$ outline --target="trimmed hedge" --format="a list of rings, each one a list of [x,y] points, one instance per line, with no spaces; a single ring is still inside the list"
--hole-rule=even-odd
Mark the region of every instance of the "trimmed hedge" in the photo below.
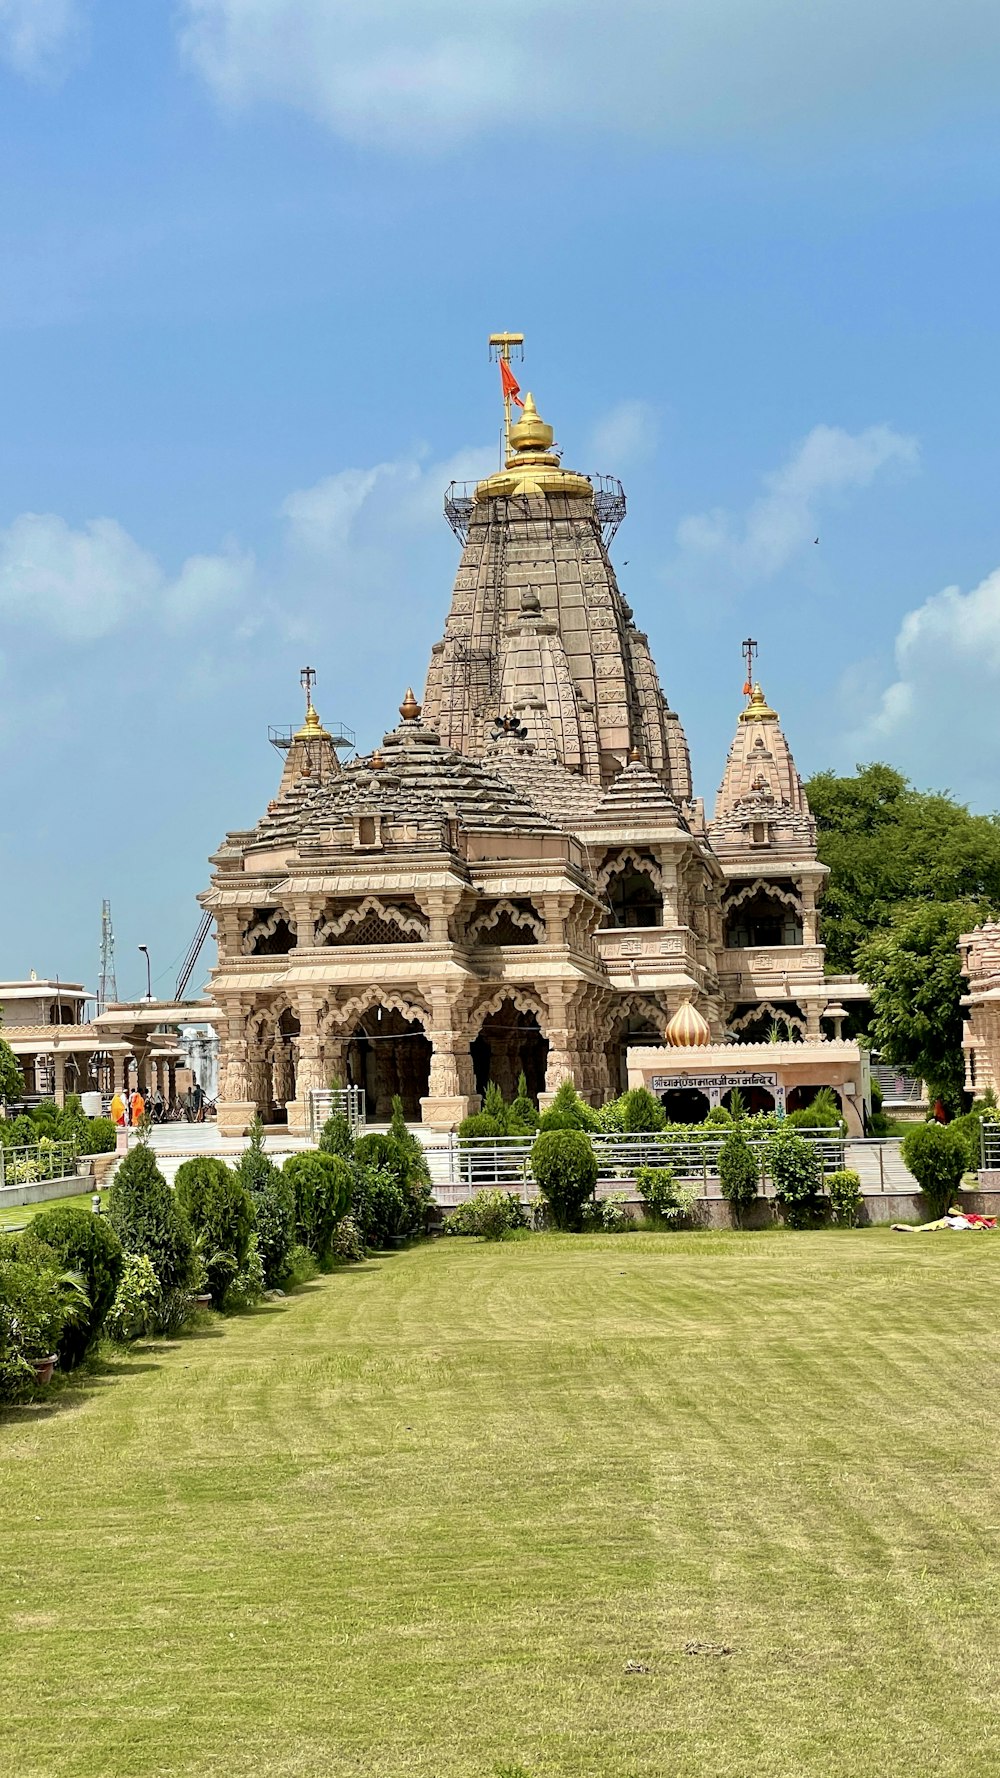
[[[80,1273],[88,1300],[87,1312],[70,1320],[62,1331],[58,1347],[59,1364],[65,1371],[78,1365],[98,1339],[124,1271],[125,1258],[119,1238],[105,1217],[74,1206],[56,1205],[37,1213],[19,1242],[19,1257],[42,1266],[51,1262],[57,1271]]]
[[[598,1163],[588,1136],[581,1130],[543,1128],[533,1143],[530,1157],[532,1172],[541,1193],[550,1207],[556,1228],[577,1231],[581,1228],[583,1205],[593,1194],[598,1178]]]

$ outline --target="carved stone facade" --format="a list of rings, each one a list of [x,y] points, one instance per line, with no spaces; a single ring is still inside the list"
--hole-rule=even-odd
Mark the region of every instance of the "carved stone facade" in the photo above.
[[[963,1038],[966,1068],[966,1089],[980,1099],[990,1088],[1000,1097],[1000,922],[990,920],[961,937],[959,943],[969,990],[962,1003],[969,1010]]]
[[[757,1006],[789,1021],[789,1034],[819,1038],[824,1005],[822,948],[816,943],[815,904],[823,879],[807,804],[776,717],[756,691],[743,716],[710,830],[692,791],[687,743],[613,572],[592,482],[563,468],[529,396],[503,472],[480,483],[467,503],[466,538],[443,639],[433,648],[423,711],[410,691],[376,752],[342,767],[310,701],[274,800],[255,829],[230,834],[213,859],[212,885],[201,900],[216,918],[220,959],[210,989],[220,1012],[220,1127],[239,1132],[256,1110],[304,1128],[310,1090],[338,1078],[364,1087],[371,1117],[385,1118],[397,1093],[409,1116],[448,1128],[477,1106],[489,1079],[514,1092],[520,1073],[542,1102],[569,1076],[595,1102],[625,1086],[628,1044],[656,1042],[685,1000],[698,1005],[719,1043]]]

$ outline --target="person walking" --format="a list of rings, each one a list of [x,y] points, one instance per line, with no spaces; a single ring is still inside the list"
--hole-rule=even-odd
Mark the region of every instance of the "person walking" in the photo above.
[[[137,1087],[131,1098],[131,1120],[133,1128],[138,1127],[145,1110],[145,1103],[140,1091]]]

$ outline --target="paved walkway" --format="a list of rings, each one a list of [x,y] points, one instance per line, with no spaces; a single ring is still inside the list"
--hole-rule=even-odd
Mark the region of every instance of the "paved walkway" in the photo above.
[[[845,1154],[845,1166],[859,1173],[862,1191],[911,1192],[915,1189],[915,1181],[902,1160],[900,1138],[890,1138],[881,1141],[847,1142]]]

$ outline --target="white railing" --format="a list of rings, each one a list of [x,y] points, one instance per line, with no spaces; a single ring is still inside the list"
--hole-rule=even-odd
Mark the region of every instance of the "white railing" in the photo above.
[[[342,1112],[348,1119],[353,1133],[364,1129],[366,1122],[365,1096],[363,1089],[357,1086],[338,1089],[311,1089],[309,1100],[310,1111],[309,1115],[310,1137],[317,1138],[328,1118],[336,1112]]]
[[[595,1133],[590,1137],[598,1163],[600,1181],[631,1180],[638,1166],[670,1167],[679,1180],[701,1180],[706,1193],[718,1182],[718,1159],[725,1136],[697,1139],[673,1137],[668,1131],[626,1135]],[[533,1192],[529,1161],[533,1137],[458,1137],[453,1135],[443,1144],[426,1147],[434,1187],[463,1187],[474,1190],[490,1186],[520,1186]],[[824,1173],[844,1168],[846,1138],[825,1128],[796,1130],[819,1149]],[[761,1169],[762,1183],[766,1185],[769,1136],[752,1136],[747,1139]]]
[[[77,1150],[74,1142],[62,1140],[6,1148],[0,1145],[0,1191],[6,1187],[18,1187],[55,1179],[69,1178],[76,1174]]]

